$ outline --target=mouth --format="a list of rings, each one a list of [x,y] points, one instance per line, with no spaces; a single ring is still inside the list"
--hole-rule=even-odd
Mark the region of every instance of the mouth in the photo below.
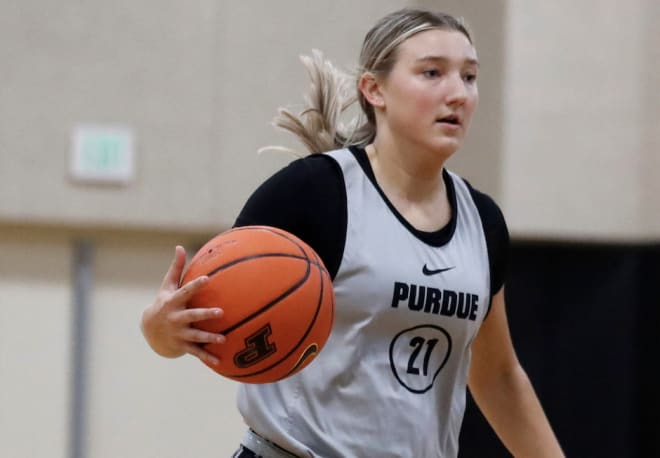
[[[440,118],[436,119],[437,124],[438,123],[447,124],[455,126],[460,126],[461,124],[461,120],[459,116],[454,114]]]

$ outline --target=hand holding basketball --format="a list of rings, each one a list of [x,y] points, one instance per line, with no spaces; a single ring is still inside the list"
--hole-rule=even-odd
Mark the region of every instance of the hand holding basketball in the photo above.
[[[206,351],[220,359],[217,365],[202,359],[211,369],[228,378],[248,383],[269,383],[293,375],[309,364],[322,349],[329,336],[334,316],[334,293],[331,278],[321,260],[311,247],[290,233],[269,226],[244,226],[227,231],[211,239],[193,257],[181,281],[185,289],[189,284],[192,290],[184,293],[192,310],[208,307],[222,307],[223,316],[208,316],[202,321],[197,320],[201,315],[196,312],[194,326],[204,333],[200,342]],[[226,343],[206,339],[209,332],[226,336]],[[197,281],[208,276],[208,281],[201,285]]]
[[[208,282],[208,277],[201,276],[179,288],[179,283],[186,259],[186,254],[184,248],[177,245],[174,258],[163,280],[155,302],[143,312],[141,325],[143,333],[148,343],[156,353],[162,356],[172,358],[188,353],[210,364],[217,364],[219,360],[215,356],[204,350],[198,343],[221,343],[225,341],[223,336],[194,328],[190,325],[197,321],[222,317],[223,311],[217,307],[197,308],[187,308],[186,304],[194,294]]]

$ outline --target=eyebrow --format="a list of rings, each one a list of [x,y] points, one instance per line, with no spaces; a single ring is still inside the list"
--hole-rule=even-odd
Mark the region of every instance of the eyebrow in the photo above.
[[[450,61],[450,59],[444,56],[430,55],[419,58],[415,61],[420,62],[440,62],[445,63]],[[480,65],[478,60],[473,58],[468,58],[464,60],[464,64],[473,65],[479,67]]]

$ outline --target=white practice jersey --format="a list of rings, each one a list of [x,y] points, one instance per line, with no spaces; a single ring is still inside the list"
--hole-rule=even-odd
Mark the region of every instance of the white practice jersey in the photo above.
[[[440,247],[431,246],[419,239],[369,179],[349,149],[327,153],[340,164],[346,186],[347,208],[347,230],[343,256],[334,280],[336,314],[332,332],[324,349],[309,366],[299,373],[276,383],[259,385],[241,384],[239,391],[238,407],[249,426],[259,434],[300,456],[332,458],[399,458],[456,457],[458,452],[458,439],[465,408],[467,375],[470,362],[470,345],[486,314],[491,295],[488,252],[479,212],[464,181],[449,171],[456,195],[456,227],[449,241]]]

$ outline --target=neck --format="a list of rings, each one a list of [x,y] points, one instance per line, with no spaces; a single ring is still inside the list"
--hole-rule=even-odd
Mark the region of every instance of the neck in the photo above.
[[[431,232],[443,227],[451,220],[451,210],[444,181],[442,175],[443,161],[419,160],[419,157],[409,158],[398,149],[379,149],[379,145],[376,141],[366,149],[376,180],[390,202],[403,217],[407,221],[414,227],[419,230]]]
[[[436,196],[444,194],[444,182],[442,176],[445,158],[432,153],[418,150],[391,142],[380,141],[377,137],[372,144],[365,148],[373,170],[379,184],[387,194],[393,194],[399,197],[412,202],[420,202],[429,200]]]

